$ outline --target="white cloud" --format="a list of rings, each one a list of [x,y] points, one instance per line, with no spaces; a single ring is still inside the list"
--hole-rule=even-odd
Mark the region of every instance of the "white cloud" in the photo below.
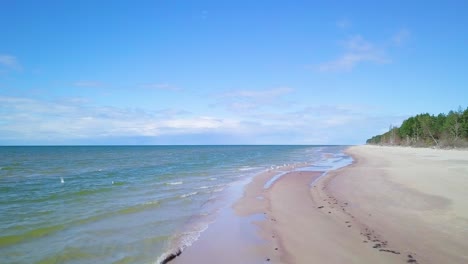
[[[402,46],[407,41],[411,34],[409,30],[405,29],[402,29],[396,33],[387,41],[387,45],[377,45],[365,39],[360,35],[356,35],[349,38],[345,41],[341,43],[344,49],[343,54],[333,60],[318,65],[318,70],[322,72],[350,71],[360,64],[364,63],[381,64],[386,64],[391,62],[391,59],[387,56],[388,42],[395,46]]]
[[[189,112],[171,110],[152,112],[139,109],[126,109],[111,107],[102,107],[91,105],[82,100],[48,101],[42,101],[28,98],[0,96],[0,111],[7,113],[0,118],[0,138],[6,139],[11,138],[21,138],[27,140],[44,140],[49,138],[66,139],[129,136],[156,136],[179,133],[191,134],[206,131],[217,131],[230,130],[235,128],[237,121],[204,116],[187,116]]]
[[[385,64],[390,62],[390,59],[387,57],[383,48],[377,47],[372,43],[366,40],[360,35],[356,35],[351,37],[342,43],[345,50],[345,53],[336,59],[334,60],[323,63],[318,67],[319,71],[325,72],[338,71],[349,71],[356,67],[358,64],[367,62],[377,64]]]
[[[356,35],[351,37],[344,42],[343,41],[343,45],[347,50],[355,52],[368,52],[374,50],[375,50],[375,45],[366,40],[360,35]]]
[[[5,54],[0,54],[0,66],[8,69],[19,70],[21,69],[21,66],[18,61],[16,57],[14,56],[9,55]]]
[[[381,55],[370,53],[355,53],[351,52],[343,55],[339,58],[335,60],[325,63],[319,66],[319,70],[323,72],[338,71],[349,71],[356,67],[359,63],[368,62],[372,62],[378,64],[382,64],[389,63],[390,60]]]
[[[326,144],[362,143],[366,138],[376,134],[375,128],[386,127],[390,124],[398,124],[400,117],[370,116],[369,113],[376,113],[366,106],[338,105],[299,106],[295,111],[275,108],[270,111],[248,111],[233,117],[222,116],[221,114],[203,115],[175,109],[155,111],[97,106],[82,98],[56,101],[46,101],[28,98],[0,96],[0,112],[4,113],[0,118],[0,144],[22,144],[30,142],[37,144],[60,142],[64,144],[71,142],[94,142],[102,144],[104,139],[123,138],[117,144],[126,144],[125,138],[157,139],[160,141],[150,141],[165,144],[177,144],[181,138],[185,144],[195,143],[191,140],[208,144],[215,142],[225,144]],[[260,91],[233,91],[230,95],[253,97],[262,99],[281,96],[289,91],[289,89],[273,89]],[[163,141],[170,138],[178,137],[176,141]],[[142,144],[149,141],[136,141]]]

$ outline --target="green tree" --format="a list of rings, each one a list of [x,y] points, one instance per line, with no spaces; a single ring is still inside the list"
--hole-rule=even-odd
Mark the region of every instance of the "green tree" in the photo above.
[[[439,139],[442,138],[445,133],[445,129],[444,127],[447,117],[445,114],[441,113],[435,117],[435,126],[436,134]]]
[[[465,111],[464,111],[461,119],[462,127],[462,134],[464,138],[468,140],[468,106]]]
[[[398,131],[399,133],[400,138],[404,140],[407,145],[411,144],[414,140],[413,139],[414,133],[413,129],[414,129],[415,118],[413,117],[407,118],[409,119],[404,120]]]
[[[413,121],[412,126],[413,136],[412,134],[413,140],[414,142],[418,142],[423,139],[423,134],[422,129],[421,122],[418,117],[420,116],[418,115],[417,114],[414,118],[414,123]]]
[[[425,139],[429,139],[429,141],[432,140],[437,147],[439,145],[437,135],[436,118],[427,113],[425,114],[418,115],[417,118],[420,123],[422,130],[423,134],[425,137]]]
[[[462,137],[463,131],[462,122],[462,118],[463,112],[461,108],[459,108],[458,111],[450,111],[444,123],[444,130],[449,134],[451,141],[455,141]]]
[[[417,115],[404,120],[399,128],[398,127],[390,126],[389,130],[381,135],[377,135],[367,140],[367,144],[382,144],[399,145],[403,144],[421,146],[428,146],[432,145],[439,146],[447,143],[452,146],[468,146],[468,106],[464,111],[460,106],[457,111],[450,111],[447,115],[442,113],[435,116],[428,113]]]

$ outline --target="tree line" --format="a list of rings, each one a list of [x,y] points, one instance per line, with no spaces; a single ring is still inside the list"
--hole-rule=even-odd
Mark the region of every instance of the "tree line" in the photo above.
[[[397,145],[423,147],[468,147],[468,107],[464,110],[460,107],[455,111],[451,111],[447,114],[441,113],[436,116],[425,113],[410,117],[402,122],[401,127],[390,126],[389,131],[383,134],[374,136],[366,141],[367,144],[390,145]]]

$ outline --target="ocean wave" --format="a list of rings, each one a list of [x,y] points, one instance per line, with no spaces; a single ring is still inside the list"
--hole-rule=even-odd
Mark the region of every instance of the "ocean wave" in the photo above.
[[[168,263],[175,258],[181,255],[184,250],[198,240],[201,235],[201,233],[205,231],[208,227],[210,223],[204,223],[195,228],[195,230],[187,232],[184,232],[176,236],[172,241],[175,241],[175,246],[165,252],[158,257],[155,264],[164,264]]]
[[[215,189],[211,192],[220,192],[224,190],[224,188],[222,187],[220,188]]]
[[[48,226],[34,229],[24,233],[16,235],[0,236],[0,247],[4,247],[14,245],[26,240],[35,239],[57,232],[66,228],[66,226],[61,224],[58,225]]]
[[[224,184],[217,184],[213,185],[207,185],[199,187],[197,188],[200,189],[208,189],[218,187],[223,187],[226,185]]]
[[[82,249],[78,247],[67,246],[59,253],[55,255],[48,256],[40,260],[38,263],[56,263],[58,262],[63,263],[67,263],[72,261],[76,261],[78,259],[82,261],[86,259],[86,260],[90,260],[95,258],[95,256],[87,251]]]
[[[120,209],[114,213],[121,214],[130,214],[139,212],[156,207],[159,207],[160,203],[158,200],[154,200],[156,201],[151,201],[136,205]]]
[[[57,192],[54,190],[49,190],[49,193],[45,193],[41,196],[37,197],[29,196],[17,196],[17,199],[13,200],[14,202],[29,203],[33,203],[50,202],[68,200],[86,197],[112,191],[112,187],[102,187],[100,188],[80,189],[72,191],[66,192]],[[8,201],[0,201],[0,204],[8,204],[12,203],[12,200]]]
[[[249,171],[254,170],[259,168],[257,167],[253,167],[246,166],[239,168],[238,171]]]
[[[189,192],[191,193],[184,194],[179,197],[181,198],[185,198],[198,194],[198,192]]]
[[[178,185],[183,184],[183,181],[178,181],[176,182],[170,182],[164,183],[167,185]]]
[[[112,183],[111,181],[112,185],[119,186],[121,186],[125,184],[124,182],[120,181],[112,181]]]
[[[94,222],[101,221],[101,220],[121,215],[131,214],[159,207],[161,203],[158,199],[153,201],[149,201],[144,203],[134,205],[103,213],[93,215],[79,219],[76,219],[68,224],[69,227],[74,226],[85,225]]]
[[[65,196],[62,198],[72,197],[78,196],[77,197],[83,196],[87,196],[100,193],[105,192],[111,191],[113,189],[110,187],[106,187],[102,188],[84,189],[69,193]]]

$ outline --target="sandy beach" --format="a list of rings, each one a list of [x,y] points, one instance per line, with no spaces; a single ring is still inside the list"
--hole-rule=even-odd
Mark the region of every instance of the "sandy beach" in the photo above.
[[[255,177],[245,189],[242,198],[233,205],[231,217],[225,217],[202,235],[201,239],[176,259],[175,263],[207,263],[219,261],[226,263],[468,263],[468,151],[405,148],[397,147],[355,146],[345,150],[356,161],[349,166],[326,174],[308,171],[292,171],[285,174],[267,189],[264,184],[278,172],[266,172]]]
[[[312,190],[312,196],[336,200],[340,203],[346,202],[343,213],[351,218],[353,225],[360,234],[361,242],[381,252],[379,263],[395,263],[387,256],[394,255],[409,263],[468,263],[468,192],[468,151],[367,146],[351,147],[347,151],[356,161],[353,165],[332,173],[317,186],[318,190]],[[392,250],[401,254],[392,254],[381,249]],[[362,258],[361,263],[368,262],[366,258]],[[356,255],[361,255],[360,251]]]

